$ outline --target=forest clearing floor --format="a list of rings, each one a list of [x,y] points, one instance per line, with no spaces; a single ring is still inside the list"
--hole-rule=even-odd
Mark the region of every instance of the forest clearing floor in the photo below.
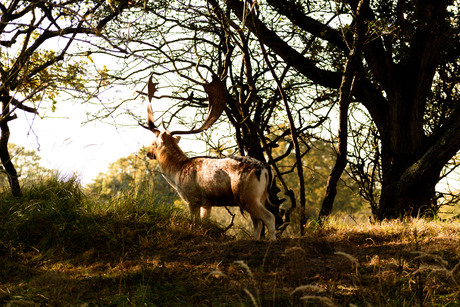
[[[148,224],[128,221],[119,224],[112,233],[93,233],[88,241],[82,240],[79,246],[78,237],[71,238],[75,242],[57,243],[52,247],[42,251],[37,248],[14,248],[6,242],[0,242],[0,305],[15,306],[192,306],[459,306],[460,299],[460,222],[445,223],[416,220],[410,222],[389,222],[378,225],[308,227],[305,236],[294,238],[283,238],[273,242],[266,241],[240,240],[220,234],[214,234],[204,226],[200,233],[185,226],[170,227],[169,234],[160,240]]]

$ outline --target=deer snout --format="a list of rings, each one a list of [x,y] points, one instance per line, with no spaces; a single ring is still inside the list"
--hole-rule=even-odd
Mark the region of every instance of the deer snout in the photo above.
[[[156,159],[155,155],[153,151],[153,149],[152,149],[148,151],[147,156],[148,158],[152,159]]]

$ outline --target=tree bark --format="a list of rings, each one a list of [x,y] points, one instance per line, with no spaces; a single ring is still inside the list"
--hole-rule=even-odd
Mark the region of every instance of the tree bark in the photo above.
[[[0,127],[1,131],[0,140],[0,159],[6,172],[11,190],[12,194],[16,197],[22,196],[22,193],[18,178],[17,172],[12,162],[8,149],[8,144],[10,133],[8,125],[8,121],[14,119],[9,113],[9,103],[2,102],[2,116],[0,119]]]
[[[417,158],[413,158],[413,162],[407,165],[403,164],[396,159],[397,155],[386,153],[387,157],[382,159],[387,168],[382,187],[382,193],[378,210],[373,214],[380,220],[391,218],[398,218],[409,215],[414,217],[417,216],[431,216],[437,212],[438,208],[435,201],[435,187],[440,178],[440,174],[444,166],[458,151],[460,147],[460,107],[457,102],[457,106],[450,119],[438,133],[432,136],[431,141],[426,141],[429,145],[427,149],[422,153],[418,153]]]

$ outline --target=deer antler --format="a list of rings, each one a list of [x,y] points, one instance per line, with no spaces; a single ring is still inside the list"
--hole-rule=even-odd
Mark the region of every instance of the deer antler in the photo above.
[[[197,129],[193,129],[189,131],[172,131],[170,135],[179,134],[193,134],[201,132],[211,127],[217,120],[223,112],[225,108],[226,100],[226,88],[224,82],[220,80],[217,76],[213,76],[212,82],[207,84],[203,85],[204,89],[208,96],[209,103],[208,108],[208,113],[204,123],[201,127]]]
[[[149,130],[150,130],[155,133],[156,137],[160,134],[160,130],[155,126],[154,121],[152,108],[150,103],[153,96],[156,91],[156,87],[159,83],[153,83],[152,79],[152,75],[149,79],[148,84],[148,95],[149,103],[147,107],[148,119],[148,124]]]
[[[156,86],[157,88],[158,83],[154,83],[152,80],[152,76],[151,75],[148,81],[148,98],[150,103],[152,99],[154,95],[154,94],[157,90]]]

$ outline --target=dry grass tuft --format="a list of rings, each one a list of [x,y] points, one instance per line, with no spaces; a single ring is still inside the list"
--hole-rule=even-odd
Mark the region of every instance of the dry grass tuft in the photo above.
[[[359,267],[359,264],[358,259],[347,253],[343,252],[338,251],[340,252],[335,252],[334,254],[343,256],[349,260],[353,264],[357,267]]]
[[[332,307],[336,306],[332,300],[326,297],[320,296],[305,295],[307,296],[301,296],[301,300],[306,301],[312,301],[316,303],[320,304],[320,306],[328,306]]]
[[[316,285],[303,285],[294,289],[291,293],[291,295],[293,295],[298,292],[307,292],[322,293],[326,292],[326,290]]]

